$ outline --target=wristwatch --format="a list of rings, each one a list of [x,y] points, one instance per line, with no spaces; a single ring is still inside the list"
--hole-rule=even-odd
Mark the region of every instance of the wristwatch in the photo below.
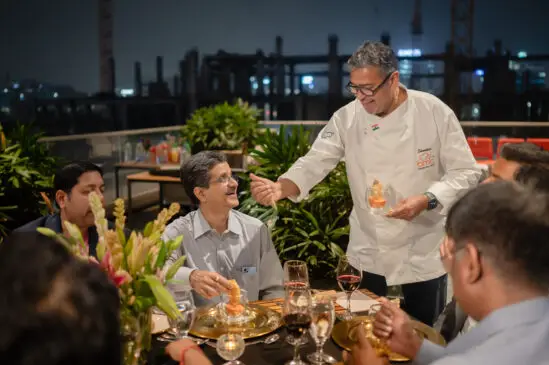
[[[435,195],[429,192],[425,192],[424,195],[425,196],[428,198],[428,204],[427,211],[435,209],[439,204],[439,203]]]

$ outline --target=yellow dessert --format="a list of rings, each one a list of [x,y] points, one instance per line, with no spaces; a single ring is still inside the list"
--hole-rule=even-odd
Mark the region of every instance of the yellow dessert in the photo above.
[[[229,281],[231,284],[232,288],[229,294],[229,302],[225,306],[227,313],[232,316],[236,316],[241,314],[244,310],[244,306],[241,304],[240,299],[241,292],[238,284],[235,279]]]
[[[368,198],[369,203],[372,208],[382,208],[386,205],[386,201],[384,197],[383,190],[383,186],[376,178],[373,183],[371,188],[371,192]]]

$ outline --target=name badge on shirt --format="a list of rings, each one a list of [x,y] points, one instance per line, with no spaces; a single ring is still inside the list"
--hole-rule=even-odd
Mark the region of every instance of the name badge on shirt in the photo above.
[[[256,267],[252,266],[244,266],[239,269],[240,272],[246,274],[255,274],[257,271]]]
[[[425,149],[418,149],[417,154],[417,159],[416,163],[417,167],[419,170],[427,168],[433,166],[435,162],[434,157],[434,155],[431,148],[427,148]]]

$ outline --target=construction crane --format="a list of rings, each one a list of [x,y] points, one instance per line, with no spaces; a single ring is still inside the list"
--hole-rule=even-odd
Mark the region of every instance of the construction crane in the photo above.
[[[414,49],[422,49],[422,38],[423,32],[422,19],[421,0],[415,0],[414,4],[414,8],[413,17],[411,23],[412,47]],[[421,64],[417,61],[412,62],[412,71],[410,83],[411,88],[416,89],[420,89],[420,79],[418,76],[421,72]]]
[[[473,46],[474,1],[475,0],[452,0],[451,7],[451,40],[455,55],[459,58],[459,62],[463,68],[470,68],[474,51]],[[472,77],[461,77],[460,72],[453,72],[451,84],[452,83],[455,90],[451,92],[450,99],[450,103],[454,110],[459,111],[458,117],[463,118],[470,118],[472,114],[473,102]],[[464,88],[465,98],[460,101],[457,97]]]
[[[473,56],[473,34],[474,12],[474,0],[452,0],[451,7],[451,39],[455,48],[456,54],[469,58]]]
[[[100,93],[114,93],[115,88],[114,67],[113,44],[113,0],[98,0],[99,46],[100,82]]]

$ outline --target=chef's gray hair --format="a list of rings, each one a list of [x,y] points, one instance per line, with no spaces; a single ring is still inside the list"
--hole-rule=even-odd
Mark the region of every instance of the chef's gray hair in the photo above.
[[[354,52],[347,62],[348,66],[352,69],[362,68],[370,66],[379,67],[383,75],[385,76],[393,72],[398,70],[398,60],[393,50],[388,46],[380,42],[374,41],[366,41]]]

